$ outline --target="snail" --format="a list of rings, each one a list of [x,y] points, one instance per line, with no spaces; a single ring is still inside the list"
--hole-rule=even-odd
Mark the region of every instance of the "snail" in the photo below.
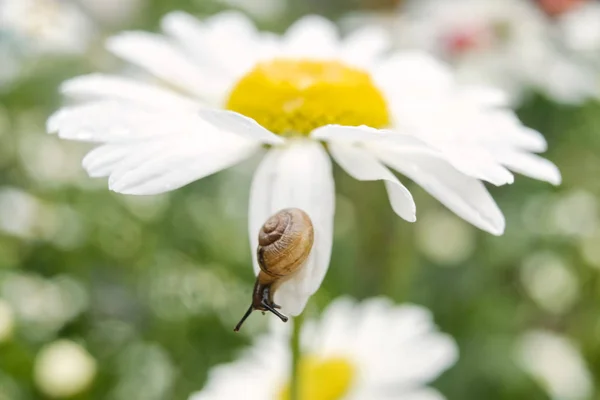
[[[287,322],[288,318],[277,311],[281,307],[273,302],[274,293],[280,285],[299,271],[310,254],[314,240],[314,231],[311,219],[305,212],[297,208],[288,208],[280,211],[269,218],[261,228],[258,235],[259,242],[257,250],[257,258],[260,269],[253,289],[251,305],[233,331],[239,331],[243,323],[254,310],[263,312],[268,311],[280,318],[283,322]]]

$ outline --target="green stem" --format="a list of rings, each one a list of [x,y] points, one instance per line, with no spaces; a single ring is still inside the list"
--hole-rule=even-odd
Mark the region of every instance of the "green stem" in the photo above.
[[[292,353],[291,379],[290,400],[301,400],[300,393],[300,370],[299,372],[301,356],[300,339],[302,326],[304,321],[303,315],[301,314],[294,318],[293,331],[290,340],[290,345]]]

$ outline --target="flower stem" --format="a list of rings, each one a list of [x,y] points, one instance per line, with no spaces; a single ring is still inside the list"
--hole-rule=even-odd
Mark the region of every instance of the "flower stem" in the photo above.
[[[301,400],[300,393],[300,366],[301,354],[300,341],[301,331],[304,319],[302,313],[300,315],[294,318],[293,331],[290,340],[290,345],[292,353],[291,380],[290,400]]]

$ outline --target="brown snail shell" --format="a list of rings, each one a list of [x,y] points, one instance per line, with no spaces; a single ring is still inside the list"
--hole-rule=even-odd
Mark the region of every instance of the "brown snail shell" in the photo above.
[[[261,270],[257,277],[253,292],[252,304],[234,330],[238,331],[245,320],[253,310],[258,310],[264,312],[269,310],[285,322],[289,319],[277,311],[278,305],[273,302],[273,294],[280,285],[299,271],[310,254],[314,241],[314,229],[311,219],[303,210],[296,208],[288,208],[280,211],[269,218],[259,231],[259,244],[257,250],[257,259]]]

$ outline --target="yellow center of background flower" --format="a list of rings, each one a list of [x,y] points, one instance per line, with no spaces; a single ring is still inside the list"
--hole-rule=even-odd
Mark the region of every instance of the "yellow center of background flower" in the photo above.
[[[348,393],[354,380],[356,371],[353,365],[346,359],[339,357],[322,359],[315,357],[305,357],[300,360],[299,371],[300,378],[299,397],[300,400],[340,400]],[[291,398],[290,391],[290,383],[287,383],[280,393],[279,400],[288,400]]]
[[[366,72],[345,65],[340,62],[284,59],[276,59],[272,61],[260,63],[240,80],[233,89],[227,102],[226,108],[252,118],[264,127],[275,133],[283,135],[294,134],[308,135],[313,129],[330,124],[337,124],[351,126],[365,125],[376,128],[386,127],[389,123],[389,114],[384,97]]]

